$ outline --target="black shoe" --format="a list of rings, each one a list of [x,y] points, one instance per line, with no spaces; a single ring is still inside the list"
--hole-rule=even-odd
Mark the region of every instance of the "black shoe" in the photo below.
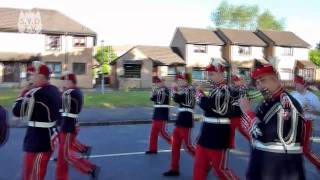
[[[146,151],[145,154],[157,154],[159,152],[155,151]]]
[[[82,152],[82,157],[87,158],[85,159],[89,159],[90,155],[91,155],[92,147],[88,146],[84,152]]]
[[[180,175],[179,171],[176,171],[170,170],[168,171],[164,173],[163,172],[163,176],[179,176]]]
[[[99,166],[96,166],[94,170],[90,173],[90,180],[98,180],[98,179],[101,169]]]
[[[55,162],[57,162],[58,158],[56,157],[54,157],[53,160]]]

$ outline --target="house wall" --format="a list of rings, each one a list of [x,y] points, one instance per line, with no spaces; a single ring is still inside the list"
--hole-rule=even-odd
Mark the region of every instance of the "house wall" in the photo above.
[[[178,30],[176,30],[176,31],[170,46],[173,47],[177,47],[180,51],[183,58],[184,59],[186,59],[186,42],[183,36],[182,37],[182,33]]]
[[[304,60],[308,60],[309,58],[308,54],[309,50],[308,48],[293,48],[293,56],[286,56],[282,55],[282,54],[284,50],[284,48],[283,47],[275,46],[274,49],[275,53],[275,57],[279,58],[280,59],[287,59]]]
[[[32,34],[18,33],[14,33],[0,32],[0,40],[1,38],[0,47],[0,51],[3,52],[9,52],[30,53],[37,53],[46,54],[62,52],[68,51],[69,52],[81,50],[84,48],[79,48],[73,47],[73,36],[61,36],[61,49],[58,51],[50,51],[46,50],[46,35],[42,34]],[[86,37],[86,48],[94,47],[93,46],[94,42],[94,38],[92,37]]]
[[[92,71],[93,65],[93,60],[92,56],[93,50],[92,48],[89,48],[82,51],[75,52],[71,53],[68,54],[67,59],[64,53],[63,54],[53,55],[53,54],[45,56],[42,57],[42,61],[45,62],[61,62],[63,65],[63,69],[72,72],[73,68],[73,63],[86,63],[86,70],[85,74],[79,75],[77,75],[78,82],[78,86],[82,88],[92,88],[93,86],[92,80],[93,78],[93,69]],[[54,79],[56,78],[53,78],[53,82],[55,82]],[[66,64],[63,63],[67,62],[66,63]]]
[[[194,52],[195,48],[195,45],[191,44],[187,44],[186,47],[186,66],[189,67],[206,67],[210,62],[211,58],[222,58],[222,46],[209,45],[205,45],[207,46],[207,52],[205,53],[198,53]]]
[[[251,54],[249,55],[240,55],[238,51],[239,46],[233,45],[231,47],[231,60],[234,61],[234,60],[241,61],[246,61],[256,59],[263,59],[264,57],[264,47],[255,47],[251,46]]]
[[[308,54],[309,49],[305,48],[293,48],[293,55],[291,56],[287,56],[283,55],[284,48],[282,47],[276,46],[272,49],[274,49],[274,58],[278,60],[279,61],[278,64],[277,69],[279,73],[281,80],[292,80],[292,76],[294,75],[287,72],[284,72],[285,69],[292,70],[292,74],[294,71],[296,63],[296,60],[307,60],[309,59]]]
[[[92,82],[93,76],[92,69],[93,61],[93,53],[94,37],[86,37],[86,47],[76,48],[78,47],[73,47],[73,36],[61,36],[61,46],[60,50],[46,50],[46,35],[42,34],[32,34],[14,33],[10,33],[0,32],[0,52],[31,53],[39,54],[43,62],[60,62],[62,66],[62,70],[67,70],[72,72],[73,63],[86,63],[86,73],[82,75],[78,75],[79,87],[86,88],[93,88]],[[52,83],[56,84],[58,83],[55,78],[52,78]],[[0,68],[0,73],[4,73],[3,72]],[[68,54],[66,57],[66,51]]]
[[[111,72],[113,80],[118,82],[119,83],[117,88],[123,89],[132,88],[148,88],[152,87],[152,78],[153,62],[147,58],[144,54],[143,54],[137,49],[135,48],[125,54],[117,60],[116,64],[116,68],[112,68],[113,71],[115,71],[115,72]],[[125,78],[123,77],[124,73],[124,61],[127,61],[125,60],[136,61],[142,61],[141,74],[141,78]]]

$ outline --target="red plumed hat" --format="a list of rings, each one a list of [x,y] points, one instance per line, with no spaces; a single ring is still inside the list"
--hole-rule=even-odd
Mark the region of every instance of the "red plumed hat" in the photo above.
[[[38,62],[33,62],[33,64],[32,65],[27,67],[27,72],[30,73],[42,74],[43,75],[48,76],[52,73],[51,72],[48,66],[42,63],[37,61]]]
[[[76,80],[76,75],[74,73],[66,72],[59,78],[62,80],[68,80],[76,82],[77,78]]]
[[[258,78],[265,75],[269,75],[274,74],[272,75],[277,75],[277,71],[274,69],[272,65],[268,64],[267,65],[263,65],[259,67],[258,67],[254,70],[251,72],[251,75],[252,79],[256,80]]]
[[[161,83],[162,81],[158,76],[154,76],[152,81],[154,82],[152,83]]]

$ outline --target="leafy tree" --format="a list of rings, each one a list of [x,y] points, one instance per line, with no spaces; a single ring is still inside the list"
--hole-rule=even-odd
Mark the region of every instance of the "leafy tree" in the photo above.
[[[320,50],[314,49],[316,50],[311,50],[309,51],[309,55],[310,59],[315,65],[320,66]]]
[[[275,16],[271,14],[272,13],[268,10],[265,10],[263,13],[258,16],[257,21],[257,26],[259,29],[266,30],[283,30],[284,28],[284,19],[278,20],[277,20]]]
[[[117,56],[112,46],[105,46],[101,48],[101,47],[98,48],[96,53],[95,55],[95,59],[99,62],[100,66],[101,69],[104,74],[109,74],[110,70],[109,63],[115,59],[117,58]]]
[[[269,10],[266,10],[260,14],[258,5],[234,5],[230,4],[226,1],[222,1],[218,7],[212,12],[211,16],[211,20],[215,25],[216,27],[223,28],[231,28],[242,29],[253,30],[259,28],[264,29],[283,30],[284,26],[284,19],[278,20],[273,16]]]

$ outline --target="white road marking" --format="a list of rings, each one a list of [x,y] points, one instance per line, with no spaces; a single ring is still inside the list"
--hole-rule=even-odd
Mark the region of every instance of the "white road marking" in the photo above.
[[[91,155],[90,158],[96,158],[111,157],[128,156],[137,155],[141,155],[146,153],[144,152],[131,152],[127,153],[119,153],[109,154]],[[248,156],[249,154],[249,153],[239,150],[231,149],[233,150],[230,150],[231,153],[237,155],[244,156]],[[172,151],[171,149],[167,150],[158,150],[158,153],[168,153]],[[56,158],[51,158],[50,161],[54,160]],[[186,151],[183,149],[181,149],[181,151]]]

